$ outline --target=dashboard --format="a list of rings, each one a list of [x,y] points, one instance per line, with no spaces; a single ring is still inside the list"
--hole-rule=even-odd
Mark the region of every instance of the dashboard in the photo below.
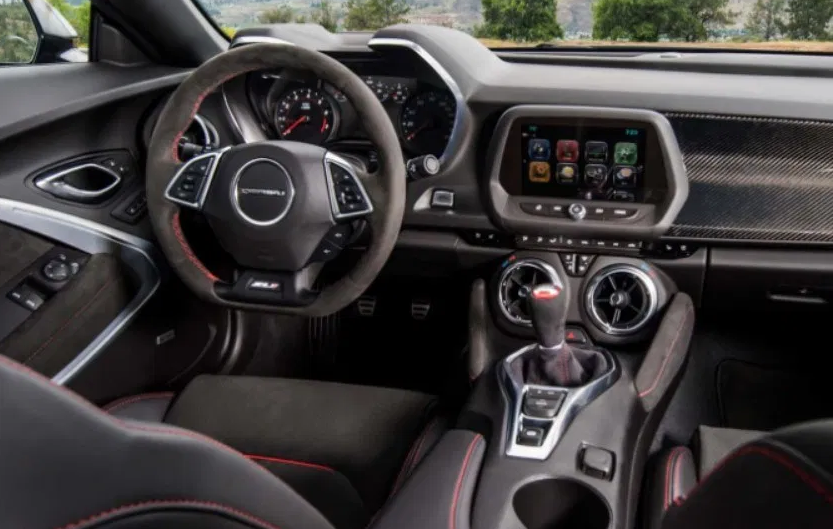
[[[337,148],[341,146],[350,149],[373,148],[367,141],[367,135],[350,101],[332,85],[312,76],[306,72],[286,70],[277,72],[257,72],[248,77],[248,92],[250,103],[257,113],[261,128],[269,138],[297,141]],[[396,75],[401,68],[382,61],[369,60],[351,64],[352,69],[359,74],[386,110],[399,135],[399,139],[406,157],[429,155],[442,156],[449,142],[456,116],[456,101],[444,84],[431,76],[420,77]],[[363,72],[384,72],[377,75]]]

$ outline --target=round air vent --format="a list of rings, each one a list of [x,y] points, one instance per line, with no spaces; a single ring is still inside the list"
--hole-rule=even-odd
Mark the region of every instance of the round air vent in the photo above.
[[[540,284],[549,283],[559,286],[563,285],[556,271],[549,263],[536,259],[522,259],[508,266],[501,274],[498,287],[498,298],[500,310],[507,319],[516,325],[531,326],[527,299],[534,287]]]
[[[635,333],[644,327],[657,310],[657,288],[652,278],[642,270],[634,266],[626,265],[616,265],[602,270],[591,279],[586,292],[586,305],[588,313],[593,322],[607,334],[616,335],[625,335]]]
[[[197,113],[192,122],[183,134],[179,141],[178,148],[179,160],[186,161],[198,155],[217,149],[220,143],[219,135],[215,126],[208,120]]]

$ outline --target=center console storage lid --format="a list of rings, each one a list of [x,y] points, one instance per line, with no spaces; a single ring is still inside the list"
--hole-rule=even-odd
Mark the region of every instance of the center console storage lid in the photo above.
[[[374,529],[423,529],[427,527],[452,527],[456,529],[469,529],[471,525],[471,514],[474,492],[486,447],[486,442],[480,434],[464,430],[452,430],[446,433],[392,500],[388,502],[370,527]]]

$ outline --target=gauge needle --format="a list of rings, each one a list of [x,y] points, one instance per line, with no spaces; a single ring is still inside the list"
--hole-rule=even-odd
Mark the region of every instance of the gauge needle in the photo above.
[[[307,116],[301,116],[296,120],[284,129],[283,135],[287,135],[292,132],[295,128],[303,123],[307,122],[310,118]]]
[[[430,121],[424,123],[414,131],[410,134],[407,137],[408,142],[409,141],[413,140],[415,136],[421,132],[426,129],[431,125]]]
[[[320,130],[321,133],[324,133],[328,125],[328,121],[325,117],[324,119]]]

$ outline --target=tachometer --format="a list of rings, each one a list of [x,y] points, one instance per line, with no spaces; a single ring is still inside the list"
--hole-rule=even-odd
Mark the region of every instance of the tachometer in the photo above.
[[[431,91],[416,95],[403,106],[400,119],[400,127],[402,135],[407,145],[414,151],[420,154],[432,154],[439,157],[443,153],[450,138],[451,132],[454,125],[456,112],[456,103],[450,93],[438,91]]]
[[[322,92],[312,88],[298,88],[285,93],[278,101],[276,107],[275,125],[281,138],[289,140],[318,144],[322,144],[329,139],[336,127],[337,117],[329,100]]]

